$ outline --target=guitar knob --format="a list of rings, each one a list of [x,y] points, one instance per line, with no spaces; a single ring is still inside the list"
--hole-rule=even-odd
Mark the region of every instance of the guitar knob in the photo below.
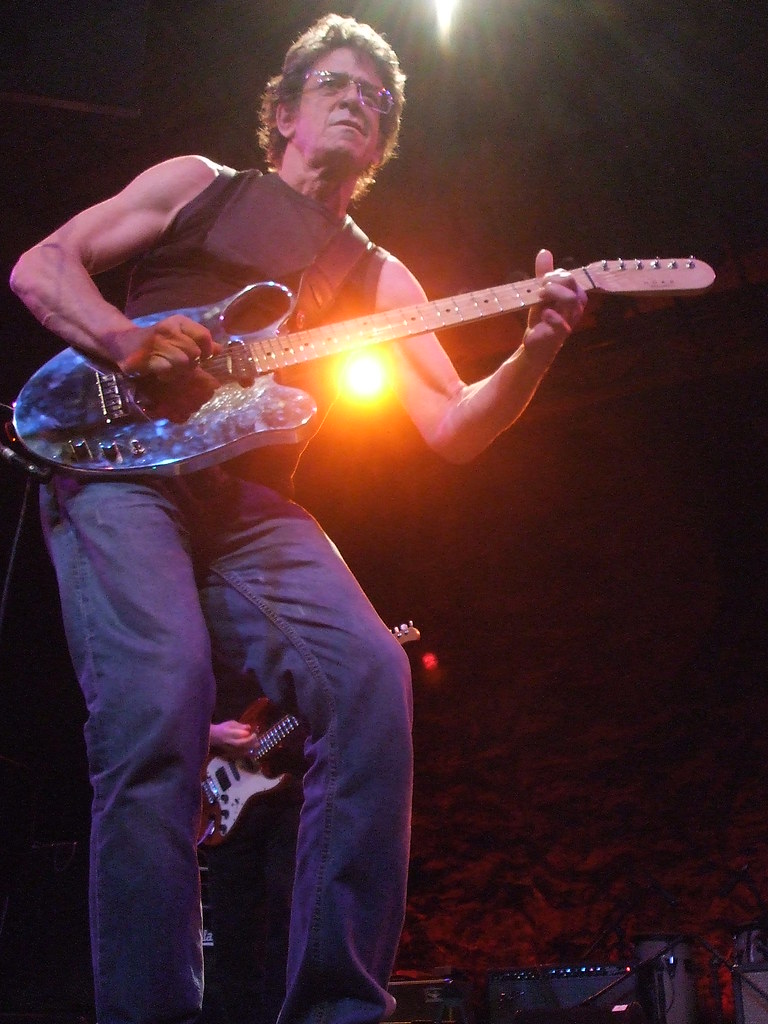
[[[66,449],[70,458],[79,463],[93,461],[93,455],[87,443],[83,438],[78,440],[71,440],[67,442]]]
[[[115,463],[122,462],[122,454],[117,444],[113,442],[100,444],[100,448],[104,457],[109,461]]]
[[[227,794],[222,794],[219,799],[221,804],[225,804],[228,803],[229,798]]]

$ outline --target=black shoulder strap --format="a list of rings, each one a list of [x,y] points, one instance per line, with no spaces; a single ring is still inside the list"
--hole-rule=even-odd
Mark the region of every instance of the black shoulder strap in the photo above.
[[[316,323],[322,313],[336,297],[353,270],[364,256],[377,248],[350,217],[346,216],[341,226],[303,274],[297,301],[297,313],[309,323]]]

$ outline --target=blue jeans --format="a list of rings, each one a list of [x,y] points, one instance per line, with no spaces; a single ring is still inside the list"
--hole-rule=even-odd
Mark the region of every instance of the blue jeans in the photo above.
[[[219,672],[243,681],[243,707],[262,692],[279,704],[296,704],[308,725],[307,768],[298,838],[283,1024],[374,1024],[394,1008],[386,989],[402,927],[409,843],[412,772],[410,673],[406,657],[319,526],[303,509],[270,489],[244,481],[218,468],[167,481],[79,481],[60,475],[41,491],[43,526],[58,578],[68,644],[89,712],[85,733],[93,791],[90,908],[98,1024],[186,1024],[197,1019],[202,995],[199,876],[195,845],[200,799],[199,781]]]

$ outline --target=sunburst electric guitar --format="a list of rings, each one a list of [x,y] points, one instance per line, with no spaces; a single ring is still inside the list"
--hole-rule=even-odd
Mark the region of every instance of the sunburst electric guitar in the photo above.
[[[302,746],[306,731],[299,719],[291,714],[281,716],[269,699],[263,696],[250,704],[239,720],[250,726],[258,738],[244,756],[233,760],[217,755],[210,756],[204,769],[201,785],[202,811],[198,844],[219,845],[229,836],[249,803],[284,783],[290,773],[300,774],[304,767]],[[420,631],[411,622],[393,628],[391,632],[401,644],[420,640]]]
[[[539,304],[540,277],[305,330],[293,331],[294,296],[285,286],[271,282],[253,284],[217,305],[157,313],[134,321],[139,326],[148,326],[176,312],[203,323],[225,350],[202,364],[220,385],[211,397],[194,408],[169,414],[173,394],[164,402],[156,382],[131,378],[68,347],[51,359],[30,378],[15,401],[14,428],[17,439],[38,462],[84,476],[178,475],[211,466],[260,446],[301,442],[312,434],[316,403],[307,392],[278,382],[276,372],[329,356],[524,309]],[[630,296],[659,294],[678,295],[701,293],[713,283],[716,274],[707,264],[692,258],[602,261],[572,271],[583,289]],[[182,383],[165,386],[170,393]]]

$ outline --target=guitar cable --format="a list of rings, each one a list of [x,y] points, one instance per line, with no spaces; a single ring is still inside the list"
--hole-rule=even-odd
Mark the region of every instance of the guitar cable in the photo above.
[[[5,628],[7,607],[14,570],[16,563],[21,535],[26,518],[31,488],[33,479],[41,482],[50,478],[50,472],[29,462],[7,446],[0,444],[0,455],[6,462],[23,470],[26,474],[26,481],[22,497],[21,505],[8,559],[8,563],[3,577],[2,588],[0,595],[0,642]],[[0,406],[4,410],[13,411],[6,403],[0,401]],[[5,423],[6,433],[9,423]]]
[[[49,480],[52,475],[52,470],[40,466],[29,460],[7,445],[0,443],[0,457],[10,464],[42,482]],[[15,433],[10,420],[4,423],[4,432],[7,439],[12,442],[15,440]],[[12,407],[4,402],[0,402],[3,411],[13,412]]]
[[[29,477],[33,477],[42,482],[49,480],[52,474],[50,470],[44,469],[25,459],[12,449],[3,444],[0,444],[0,457],[8,463],[25,472]]]

